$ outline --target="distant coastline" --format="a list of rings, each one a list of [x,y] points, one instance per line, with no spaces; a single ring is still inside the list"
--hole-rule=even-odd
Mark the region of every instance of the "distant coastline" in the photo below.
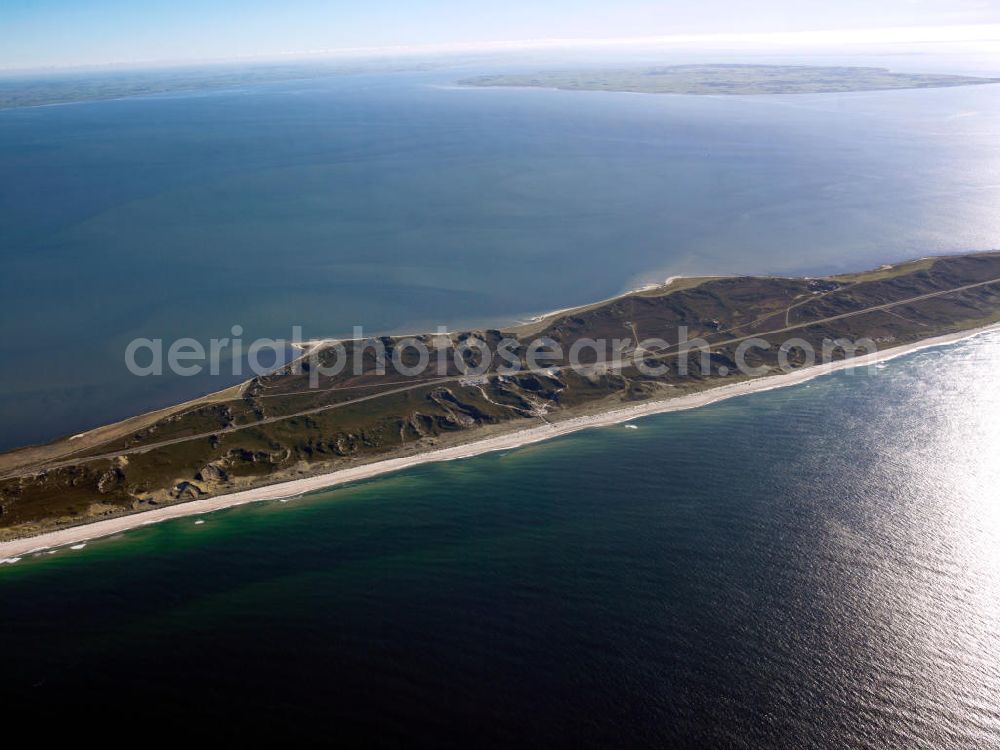
[[[268,83],[301,81],[369,73],[391,73],[427,70],[435,66],[429,63],[382,61],[361,61],[353,63],[332,61],[281,63],[184,65],[159,68],[76,72],[60,71],[42,74],[6,73],[0,76],[0,110],[44,107],[88,102],[113,101],[143,96],[192,93],[240,88]]]
[[[460,80],[459,85],[471,87],[507,87],[656,94],[697,95],[759,95],[841,93],[951,87],[1000,83],[1000,78],[992,78],[951,75],[898,73],[885,68],[834,66],[727,64],[701,64],[635,68],[553,70],[530,73],[483,75]]]

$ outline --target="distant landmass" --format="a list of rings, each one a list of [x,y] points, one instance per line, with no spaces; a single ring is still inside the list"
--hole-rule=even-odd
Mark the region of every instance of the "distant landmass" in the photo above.
[[[573,90],[596,90],[647,93],[700,94],[765,94],[820,93],[976,85],[1000,82],[1000,78],[896,73],[884,68],[723,64],[719,65],[684,65],[629,69],[574,70],[479,76],[458,81],[460,85],[484,87],[530,87]],[[264,65],[221,65],[134,70],[118,70],[0,76],[0,109],[116,99],[137,96],[230,89],[282,81],[306,80],[365,73],[387,73],[434,69],[441,64],[433,60],[420,62],[369,61],[353,64],[325,62]]]
[[[303,63],[276,65],[184,67],[137,70],[97,71],[70,73],[0,76],[0,109],[116,99],[136,96],[229,89],[274,82],[316,79],[350,74],[399,72],[430,69],[433,63],[376,62],[352,64],[324,63]]]
[[[572,90],[632,92],[638,93],[704,95],[710,94],[739,95],[830,93],[881,90],[947,87],[1000,83],[1000,78],[991,78],[950,75],[895,73],[886,68],[719,64],[715,65],[683,65],[628,69],[608,69],[576,70],[478,76],[459,81],[461,85],[483,87],[530,87]]]

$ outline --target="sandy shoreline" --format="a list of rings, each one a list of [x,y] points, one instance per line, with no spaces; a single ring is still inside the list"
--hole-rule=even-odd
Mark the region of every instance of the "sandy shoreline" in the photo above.
[[[179,504],[0,543],[0,563],[16,562],[22,556],[49,549],[74,545],[163,521],[191,516],[260,501],[282,499],[402,470],[426,463],[455,460],[538,442],[584,429],[611,425],[650,415],[697,408],[730,398],[798,384],[838,370],[873,364],[929,347],[952,343],[992,330],[1000,330],[999,324],[936,337],[849,360],[811,367],[786,374],[763,377],[710,389],[703,392],[616,409],[601,414],[574,418],[547,426],[533,427],[508,434],[412,456],[389,459],[339,471]]]

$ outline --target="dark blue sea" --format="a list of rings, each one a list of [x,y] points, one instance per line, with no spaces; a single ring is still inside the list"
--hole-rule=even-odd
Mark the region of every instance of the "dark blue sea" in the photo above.
[[[369,746],[709,747],[730,748],[983,748],[1000,746],[1000,335],[994,333],[958,344],[920,351],[866,374],[837,373],[799,386],[740,397],[705,408],[589,431],[504,453],[419,468],[351,487],[184,519],[0,567],[0,701],[9,731],[21,726],[35,734],[133,731],[137,740],[182,734],[230,741],[278,733],[288,743],[304,737],[341,745],[361,733]]]

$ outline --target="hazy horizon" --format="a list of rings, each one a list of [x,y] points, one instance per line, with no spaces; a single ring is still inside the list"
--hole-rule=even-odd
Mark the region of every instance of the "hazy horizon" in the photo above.
[[[995,44],[1000,37],[1000,5],[987,0],[929,1],[891,0],[874,8],[855,0],[832,6],[826,3],[771,0],[748,7],[730,0],[711,0],[698,6],[628,0],[611,7],[598,3],[551,0],[542,6],[514,0],[501,6],[473,7],[450,0],[435,0],[415,8],[395,0],[380,0],[364,7],[313,0],[300,4],[294,13],[268,0],[149,3],[137,6],[116,0],[27,2],[15,0],[0,7],[0,71],[222,62],[297,60],[301,59],[595,47],[662,46],[672,49],[717,44],[742,46],[885,45],[940,43]]]

